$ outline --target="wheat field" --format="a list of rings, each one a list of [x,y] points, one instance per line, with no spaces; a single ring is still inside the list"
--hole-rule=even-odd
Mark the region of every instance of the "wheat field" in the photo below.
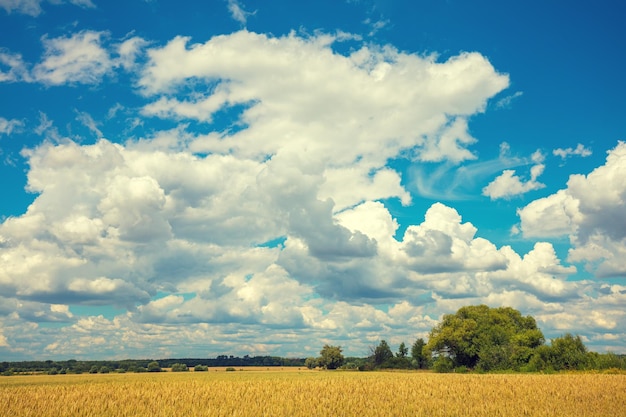
[[[0,415],[14,417],[107,416],[340,416],[626,416],[626,375],[588,374],[514,375],[439,374],[414,372],[325,372],[293,369],[289,371],[226,372],[222,371],[180,373],[31,376],[0,377]]]

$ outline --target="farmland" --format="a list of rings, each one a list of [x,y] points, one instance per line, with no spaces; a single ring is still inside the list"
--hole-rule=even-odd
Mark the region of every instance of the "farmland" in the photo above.
[[[536,374],[440,374],[420,372],[346,372],[314,371],[292,368],[284,370],[238,370],[232,373],[214,369],[208,372],[74,375],[37,375],[0,378],[0,409],[4,415],[16,417],[29,416],[232,416],[454,416],[616,416],[626,411],[626,375],[594,374],[590,373],[542,375]]]

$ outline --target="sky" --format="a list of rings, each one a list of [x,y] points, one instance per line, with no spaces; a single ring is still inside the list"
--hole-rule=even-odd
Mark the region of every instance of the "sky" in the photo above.
[[[624,6],[618,2],[527,1],[277,0],[0,0],[0,360],[166,358],[265,355],[296,357],[317,356],[324,344],[341,345],[346,356],[365,356],[384,338],[393,348],[425,338],[442,317],[466,305],[510,306],[534,317],[547,340],[569,333],[580,335],[591,351],[626,353],[626,103]]]

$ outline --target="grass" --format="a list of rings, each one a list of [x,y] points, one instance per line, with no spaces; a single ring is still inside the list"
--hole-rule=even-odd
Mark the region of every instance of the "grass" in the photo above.
[[[441,374],[406,372],[322,372],[302,370],[263,370],[242,373],[239,369],[235,372],[216,371],[179,373],[30,376],[0,377],[0,414],[13,417],[32,416],[42,417],[76,416],[333,416],[622,416],[626,407],[626,375],[588,374],[514,375]]]

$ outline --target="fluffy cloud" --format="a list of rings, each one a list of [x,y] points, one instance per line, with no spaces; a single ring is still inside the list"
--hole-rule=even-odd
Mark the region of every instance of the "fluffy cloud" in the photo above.
[[[518,211],[521,221],[521,227],[525,236],[546,236],[569,235],[573,246],[568,256],[571,262],[590,262],[590,266],[600,277],[615,276],[623,276],[626,272],[626,265],[624,255],[626,251],[626,230],[623,219],[626,208],[626,144],[620,141],[617,146],[609,152],[605,164],[597,168],[587,175],[571,175],[567,184],[567,188],[547,197],[535,201]]]
[[[413,149],[425,159],[459,161],[474,157],[466,148],[473,140],[469,135],[464,117],[483,109],[487,99],[508,85],[508,77],[497,74],[486,60],[478,54],[464,54],[439,64],[433,58],[404,54],[389,47],[378,49],[364,47],[348,56],[334,53],[331,46],[339,37],[327,35],[304,39],[293,34],[278,39],[243,31],[231,35],[216,37],[205,43],[188,46],[189,38],[177,37],[164,47],[147,51],[150,60],[139,83],[146,95],[163,95],[144,109],[144,114],[209,121],[216,110],[237,105],[247,105],[240,119],[248,128],[217,141],[204,140],[204,150],[214,152],[229,149],[242,156],[261,157],[282,152],[306,149],[307,159],[313,163],[333,158],[326,163],[344,165],[359,161],[367,167],[382,166],[386,160],[404,150]],[[205,93],[199,91],[190,98],[171,97],[187,79],[206,83]],[[294,95],[294,90],[308,93]]]
[[[19,346],[53,355],[84,356],[95,343],[104,356],[136,357],[155,356],[176,356],[180,345],[206,356],[206,342],[222,353],[268,353],[279,343],[283,354],[318,353],[320,341],[341,344],[351,339],[350,354],[363,355],[371,344],[392,332],[399,342],[424,336],[442,314],[467,303],[527,303],[547,323],[573,323],[581,317],[557,307],[556,300],[571,302],[596,320],[588,326],[609,326],[621,317],[613,312],[604,324],[597,318],[600,311],[614,312],[624,289],[566,280],[577,268],[562,264],[550,243],[539,243],[525,256],[481,237],[478,229],[453,208],[436,202],[425,211],[423,222],[401,229],[385,201],[396,198],[402,205],[412,204],[412,195],[405,189],[402,174],[387,164],[391,159],[406,158],[412,162],[439,161],[452,165],[475,158],[466,120],[484,109],[488,100],[508,85],[508,76],[497,73],[482,55],[468,52],[439,63],[435,57],[403,53],[389,47],[365,46],[343,56],[332,48],[345,35],[288,36],[278,38],[242,31],[190,46],[187,38],[176,37],[164,46],[146,49],[147,64],[135,59],[148,44],[136,37],[115,46],[119,61],[103,45],[106,34],[92,31],[44,41],[48,51],[35,73],[46,84],[97,83],[117,66],[138,71],[137,86],[146,102],[141,115],[165,119],[176,127],[133,139],[80,144],[69,140],[46,142],[22,152],[29,165],[27,190],[36,196],[24,214],[0,223],[0,309],[17,312],[2,318],[2,343],[9,349]],[[109,305],[124,310],[113,317],[77,315],[73,306]],[[534,210],[564,217],[561,212],[581,210],[572,196],[556,209]],[[218,112],[232,117],[230,126],[218,131],[212,123]],[[99,135],[100,123],[85,113],[77,113],[81,121]],[[581,295],[591,287],[602,295],[601,308]],[[535,181],[543,169],[541,154],[536,153],[530,181]],[[47,329],[37,317],[68,324],[59,331]],[[575,229],[577,220],[556,223],[553,233]],[[50,129],[50,121],[42,114],[41,133]],[[528,218],[521,225],[530,234]]]
[[[518,176],[516,175],[514,170],[504,170],[501,175],[488,184],[482,191],[483,195],[490,197],[493,200],[501,198],[508,198],[526,193],[535,190],[540,189],[546,186],[536,180],[543,172],[545,168],[544,162],[544,156],[540,151],[536,151],[531,158],[534,163],[530,170],[530,179],[525,182]]]
[[[102,39],[106,34],[102,32],[88,31],[83,31],[68,37],[50,38],[43,38],[43,42],[45,50],[43,61],[33,68],[33,76],[35,80],[48,84],[55,85],[70,83],[96,84],[113,68],[113,63],[107,50],[101,45]]]
[[[592,154],[592,150],[579,143],[576,148],[568,148],[564,149],[562,148],[558,148],[553,150],[553,154],[560,157],[564,160],[572,156],[576,156],[587,157]]]

